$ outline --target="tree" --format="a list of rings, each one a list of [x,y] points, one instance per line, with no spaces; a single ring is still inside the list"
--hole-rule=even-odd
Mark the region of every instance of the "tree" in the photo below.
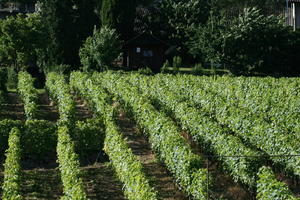
[[[43,25],[41,18],[39,14],[29,14],[26,16],[20,14],[15,17],[9,17],[5,20],[1,20],[0,25],[0,58],[2,65],[11,66],[15,67],[17,70],[26,65],[30,64],[34,65],[36,60],[36,53],[38,49],[42,49],[44,45],[45,33],[45,28]]]
[[[103,0],[102,4],[101,17],[102,25],[107,26],[108,26],[117,30],[117,31],[120,35],[123,40],[127,40],[133,37],[133,30],[135,14],[136,4],[136,0]]]
[[[120,55],[121,51],[121,42],[119,39],[119,35],[117,34],[115,29],[112,29],[104,25],[100,30],[95,29],[92,37],[88,37],[82,48],[81,48],[79,53],[81,62],[83,66],[83,71],[87,71],[95,70],[102,71],[113,64],[111,63]]]
[[[68,65],[72,66],[72,69],[76,69],[80,64],[79,54],[79,49],[85,39],[93,33],[93,27],[100,24],[99,17],[97,14],[101,1],[93,0],[88,1],[82,0],[43,0],[42,5],[41,12],[43,20],[47,27],[48,37],[47,46],[39,55],[40,60],[39,64],[46,68],[52,65]]]
[[[48,35],[47,46],[43,51],[41,51],[39,56],[40,60],[40,66],[45,67],[50,65],[65,64],[75,64],[77,59],[74,59],[74,54],[77,55],[74,51],[74,41],[76,41],[76,36],[74,35],[73,16],[73,5],[71,1],[51,0],[43,0],[41,6],[41,15],[46,26]]]
[[[214,17],[210,19],[208,24],[198,28],[197,34],[191,41],[191,53],[196,56],[204,58],[208,62],[212,62],[220,64],[225,64],[230,71],[234,74],[241,74],[266,73],[268,74],[282,72],[283,65],[286,71],[288,69],[287,62],[288,62],[287,55],[289,55],[290,49],[295,49],[295,44],[289,42],[291,36],[290,33],[290,28],[284,25],[284,21],[279,17],[273,15],[267,16],[263,15],[259,9],[253,8],[244,9],[244,12],[230,22],[226,21],[226,16],[218,18]]]
[[[185,43],[189,38],[193,36],[196,25],[197,26],[200,24],[205,24],[208,18],[209,14],[210,7],[207,0],[188,0],[184,1],[180,0],[165,0],[160,3],[159,8],[162,15],[162,20],[167,21],[168,31],[171,38],[183,51],[187,50]]]

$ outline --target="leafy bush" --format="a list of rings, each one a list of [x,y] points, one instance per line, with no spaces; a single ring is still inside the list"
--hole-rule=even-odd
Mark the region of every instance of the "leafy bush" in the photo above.
[[[128,199],[132,200],[139,199],[143,199],[152,200],[157,199],[157,193],[149,184],[148,180],[143,171],[143,167],[126,143],[121,134],[115,121],[115,109],[111,105],[111,100],[108,94],[99,85],[93,84],[86,74],[75,72],[71,74],[70,82],[73,88],[80,93],[81,96],[85,98],[94,109],[95,113],[99,119],[102,119],[105,125],[105,131],[106,133],[104,150],[108,154],[111,161],[120,180],[124,183],[125,193]],[[86,88],[90,88],[87,91]]]
[[[85,156],[90,154],[94,152],[98,152],[103,149],[105,133],[105,131],[103,127],[103,123],[98,119],[88,119],[85,121],[77,121],[75,125],[75,127],[71,134],[72,139],[75,143],[75,148],[77,153],[78,152],[80,156]]]
[[[3,155],[5,151],[8,147],[8,143],[9,133],[10,132],[12,128],[16,127],[20,129],[22,129],[23,126],[21,121],[6,119],[0,121],[0,139],[1,143],[0,148],[0,155]]]
[[[299,200],[298,198],[294,197],[286,184],[277,180],[271,168],[265,166],[260,168],[258,175],[259,178],[257,182],[257,194],[256,198],[259,200]]]
[[[86,194],[84,190],[82,179],[80,177],[80,168],[79,170],[80,165],[79,161],[78,156],[75,152],[74,142],[70,138],[69,128],[63,125],[58,127],[58,135],[57,152],[59,167],[61,174],[61,178],[63,185],[63,189],[64,195],[61,199],[65,200],[72,199],[84,200],[87,199]]]
[[[48,74],[47,73],[46,84],[46,89],[49,91],[50,97],[53,100],[58,103],[58,108],[60,117],[59,122],[67,125],[71,127],[74,125],[75,121],[75,103],[70,91],[69,85],[67,84],[64,76],[53,72],[52,72]]]
[[[287,56],[290,52],[290,49],[296,46],[291,40],[291,33],[289,27],[285,26],[283,19],[277,16],[272,15],[268,16],[263,15],[259,9],[255,8],[247,8],[240,16],[235,18],[231,21],[228,21],[225,16],[215,13],[210,17],[207,24],[198,27],[195,35],[190,41],[190,53],[199,59],[215,64],[225,64],[228,69],[234,74],[251,74],[256,72],[263,73],[285,72],[291,66],[286,66],[289,60]]]
[[[4,200],[19,200],[23,199],[21,195],[21,154],[20,135],[20,131],[18,128],[14,127],[15,128],[12,128],[9,134],[9,142],[8,140],[9,147],[6,152],[6,158],[4,166],[4,182],[2,188],[3,189],[2,198]]]
[[[26,119],[33,119],[36,117],[37,111],[37,107],[38,93],[36,89],[34,87],[34,80],[29,73],[25,72],[19,72],[18,77],[18,84],[17,88],[21,98],[24,104],[24,108],[26,117]]]
[[[21,138],[21,143],[23,151],[23,156],[27,158],[28,157],[34,157],[41,160],[52,156],[56,154],[55,147],[56,149],[57,139],[57,135],[56,131],[57,127],[56,124],[45,120],[26,120],[22,133]]]
[[[18,72],[23,66],[31,64],[35,62],[36,58],[36,50],[42,48],[45,44],[45,36],[44,25],[38,12],[33,14],[27,14],[25,17],[23,14],[19,14],[16,16],[11,16],[4,19],[0,21],[0,59],[1,65],[11,66],[15,67]]]
[[[100,30],[94,29],[93,36],[87,38],[87,39],[81,48],[79,54],[81,62],[83,66],[82,69],[86,71],[96,70],[101,71],[105,70],[108,66],[111,66],[113,61],[118,57],[121,52],[121,42],[118,35],[115,30],[116,29],[111,29],[105,26],[103,26]]]
[[[152,145],[153,152],[156,152],[160,160],[165,163],[166,166],[176,179],[176,181],[184,191],[195,199],[204,199],[208,197],[207,185],[210,184],[207,178],[207,172],[204,166],[204,160],[199,156],[193,153],[192,150],[178,130],[174,122],[164,114],[156,110],[146,97],[144,97],[136,87],[134,87],[117,75],[109,73],[105,73],[104,75],[95,73],[93,79],[98,81],[97,83],[103,86],[125,105],[126,111],[132,115],[141,129],[146,133]]]
[[[53,155],[55,152],[57,137],[55,130],[56,130],[56,125],[50,122],[43,120],[27,120],[24,125],[21,121],[7,119],[0,121],[0,139],[1,143],[0,150],[0,154],[4,154],[5,151],[8,147],[8,139],[10,130],[14,127],[17,127],[22,133],[21,137],[22,155],[25,157],[34,157],[41,158],[47,155]]]
[[[281,60],[282,58],[284,61],[284,56],[280,51],[285,50],[285,46],[288,38],[288,27],[284,25],[284,21],[280,18],[272,15],[265,17],[261,12],[261,11],[255,8],[245,9],[244,14],[235,19],[229,29],[224,35],[223,49],[224,49],[222,61],[227,65],[228,65],[231,72],[241,74],[239,73],[266,72],[270,72],[279,65],[283,64]]]

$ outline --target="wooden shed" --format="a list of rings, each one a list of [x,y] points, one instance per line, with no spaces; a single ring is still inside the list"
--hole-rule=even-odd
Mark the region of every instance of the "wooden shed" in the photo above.
[[[126,42],[123,48],[124,50],[124,57],[123,64],[127,67],[135,69],[139,68],[148,67],[155,71],[159,70],[162,66],[165,60],[165,52],[169,45],[165,42],[161,40],[153,35],[145,32],[131,39]]]

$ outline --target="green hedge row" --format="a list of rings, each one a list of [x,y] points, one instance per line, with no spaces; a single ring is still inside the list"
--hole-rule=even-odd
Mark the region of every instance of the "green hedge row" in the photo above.
[[[12,128],[17,127],[17,128],[22,129],[23,127],[23,123],[21,121],[17,120],[5,119],[0,121],[0,156],[4,154],[6,150],[7,148],[8,150],[8,142],[9,134]]]
[[[103,124],[100,119],[94,118],[92,119],[88,119],[84,121],[76,121],[75,126],[75,127],[70,134],[72,139],[75,143],[75,151],[82,157],[88,156],[103,149],[105,136],[105,131],[103,125]]]
[[[157,199],[157,193],[149,184],[148,180],[143,172],[143,168],[141,164],[128,146],[126,142],[122,137],[118,128],[115,122],[114,115],[114,109],[111,105],[111,99],[103,89],[99,86],[94,85],[88,78],[88,76],[82,73],[75,72],[71,74],[70,82],[73,87],[81,96],[87,100],[92,108],[94,108],[95,112],[104,122],[106,131],[105,144],[104,150],[108,154],[111,161],[120,180],[123,182],[125,190],[125,194],[128,199],[135,200],[144,199],[151,200]]]
[[[18,82],[17,89],[20,96],[23,102],[26,119],[32,119],[36,118],[37,113],[38,109],[37,104],[38,98],[38,94],[37,89],[34,88],[34,80],[31,75],[27,72],[19,72],[18,77]]]
[[[63,189],[64,195],[61,199],[69,200],[70,199],[75,199],[82,200],[87,199],[86,193],[85,193],[82,180],[80,177],[80,165],[78,156],[75,152],[75,148],[74,143],[71,138],[70,135],[68,126],[62,125],[58,127],[58,135],[57,152],[59,167],[61,174],[61,178],[63,185]]]
[[[180,133],[173,121],[162,113],[158,112],[151,104],[147,98],[143,97],[139,91],[128,83],[111,73],[104,74],[95,74],[93,79],[98,81],[97,83],[104,86],[113,94],[124,103],[126,111],[133,115],[138,124],[144,132],[148,134],[150,142],[154,151],[158,154],[161,161],[165,163],[169,171],[173,174],[176,179],[176,181],[184,191],[195,199],[205,199],[208,195],[207,187],[208,183],[207,171],[204,167],[204,161],[197,155],[191,152],[192,150]]]
[[[228,127],[233,131],[235,135],[242,138],[245,142],[262,150],[270,155],[296,155],[300,153],[299,146],[298,137],[272,122],[263,115],[259,114],[260,113],[254,114],[255,110],[251,112],[244,108],[239,107],[235,98],[228,95],[234,86],[230,83],[226,84],[222,84],[222,77],[199,77],[188,75],[167,76],[160,75],[153,77],[159,80],[174,93],[178,95],[180,101],[186,101],[191,105],[195,106],[201,111],[206,113],[211,117],[217,120],[219,123]],[[300,177],[300,157],[269,157],[273,162],[285,166],[286,170]],[[252,87],[246,87],[245,90],[252,90]],[[298,123],[298,120],[290,122],[292,123]],[[284,114],[278,114],[278,117],[282,116]],[[260,91],[264,91],[263,86]],[[218,84],[215,83],[217,80]]]
[[[223,127],[204,113],[193,107],[186,101],[180,101],[177,95],[173,94],[159,79],[149,79],[145,76],[137,75],[122,75],[123,79],[128,79],[135,87],[139,87],[143,92],[145,94],[147,94],[157,102],[161,104],[171,112],[181,125],[185,129],[192,135],[192,139],[199,143],[206,151],[220,157],[216,157],[217,160],[221,161],[223,168],[229,172],[234,179],[248,185],[252,188],[255,188],[256,184],[256,175],[260,166],[263,164],[263,157],[221,157],[223,156],[263,156],[263,153],[252,149],[244,145],[241,139],[231,134],[227,128]]]
[[[60,118],[58,122],[58,130],[57,137],[58,135],[57,148],[57,152],[59,167],[61,174],[61,179],[62,179],[64,195],[61,199],[88,199],[84,189],[82,180],[80,176],[80,165],[78,155],[76,152],[74,140],[72,138],[72,134],[75,139],[77,135],[75,131],[75,103],[70,91],[69,85],[67,83],[63,75],[52,72],[47,74],[46,83],[46,87],[50,94],[51,99],[53,99],[56,103],[57,101]]]
[[[0,155],[3,155],[5,151],[8,147],[8,142],[9,132],[13,127],[17,127],[22,131],[21,137],[22,155],[24,159],[29,158],[36,158],[40,160],[45,159],[52,156],[56,154],[57,136],[57,128],[56,124],[45,120],[28,120],[24,123],[20,121],[16,120],[11,120],[8,119],[0,121]],[[76,150],[81,156],[85,156],[91,154],[89,153],[97,152],[103,148],[104,142],[104,131],[102,124],[98,119],[89,119],[85,121],[77,121],[73,130],[71,134],[72,139],[75,143]]]
[[[60,117],[59,122],[65,124],[66,124],[71,127],[74,125],[75,121],[75,103],[70,91],[69,85],[67,83],[63,75],[58,74],[53,72],[47,74],[46,83],[46,88],[50,94],[50,98],[58,104],[58,108]]]
[[[2,198],[4,200],[19,200],[23,199],[21,193],[21,155],[20,134],[20,130],[14,126],[9,133],[9,137],[8,144],[9,142],[9,147],[6,152],[6,158],[4,166],[4,182],[2,188],[3,189]]]
[[[271,168],[264,166],[260,168],[258,175],[259,178],[257,182],[257,197],[256,195],[257,200],[300,200],[300,198],[297,198],[293,196],[292,192],[291,192],[286,184],[277,180]]]
[[[22,132],[21,137],[22,156],[25,158],[28,157],[35,157],[38,159],[42,159],[50,156],[55,154],[55,149],[57,141],[56,128],[56,124],[43,120],[28,120],[24,123],[20,121],[16,120],[11,120],[7,119],[0,121],[0,154],[2,155],[8,147],[8,142],[9,134],[8,134],[13,127],[17,127]]]

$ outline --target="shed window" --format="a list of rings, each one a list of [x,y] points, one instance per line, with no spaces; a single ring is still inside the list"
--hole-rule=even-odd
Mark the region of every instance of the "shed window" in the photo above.
[[[152,57],[153,55],[153,51],[151,50],[144,50],[143,52],[143,56],[146,57]]]
[[[141,48],[139,47],[136,48],[136,53],[141,53]]]

